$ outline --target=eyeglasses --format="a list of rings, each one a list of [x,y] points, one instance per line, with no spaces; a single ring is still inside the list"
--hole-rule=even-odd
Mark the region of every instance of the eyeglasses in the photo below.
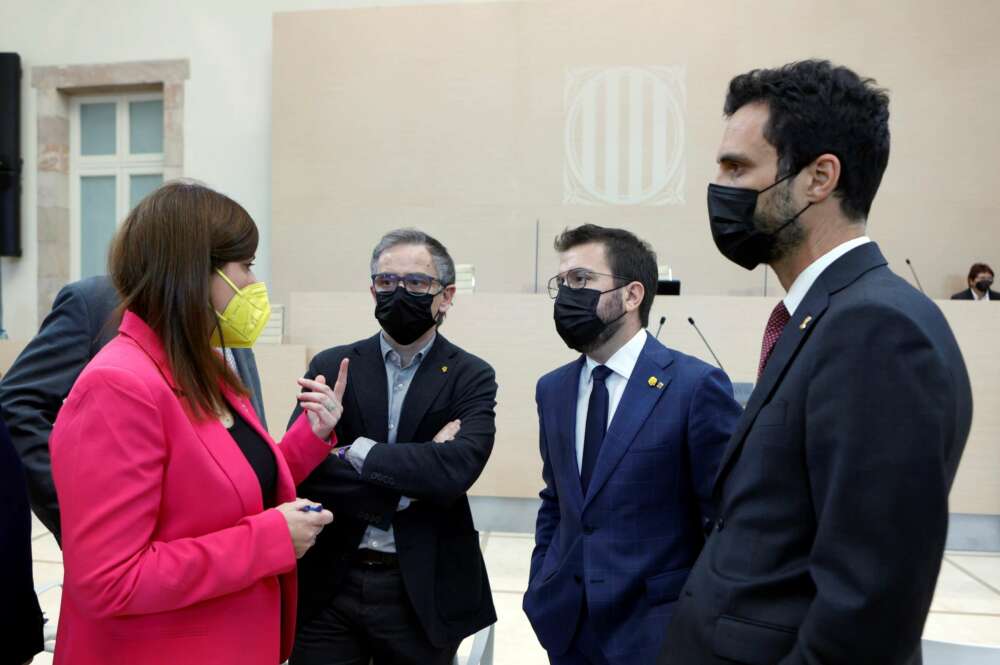
[[[373,286],[376,292],[385,293],[395,291],[401,283],[407,292],[417,295],[438,295],[445,287],[437,278],[421,273],[413,273],[402,275],[391,273],[378,273],[371,276]],[[441,287],[432,293],[431,289],[436,281]]]
[[[588,283],[598,276],[607,276],[622,282],[629,282],[625,278],[611,274],[594,272],[584,268],[577,268],[568,271],[564,274],[553,276],[548,283],[548,291],[550,298],[554,299],[558,296],[559,288],[565,286],[571,289],[581,289],[587,287]]]

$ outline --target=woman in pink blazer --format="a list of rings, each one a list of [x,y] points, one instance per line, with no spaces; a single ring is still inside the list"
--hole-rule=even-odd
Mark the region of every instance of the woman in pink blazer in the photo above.
[[[109,262],[111,277],[124,302],[119,334],[92,361],[78,379],[59,414],[50,441],[54,476],[63,517],[64,586],[54,662],[75,665],[278,664],[290,654],[296,610],[296,558],[304,554],[333,515],[308,501],[295,499],[295,487],[331,452],[345,381],[330,389],[323,380],[299,382],[306,389],[299,396],[306,410],[277,446],[261,426],[238,379],[216,346],[250,346],[270,314],[266,291],[250,270],[258,239],[256,227],[244,209],[230,199],[198,184],[168,183],[142,201],[129,215],[114,239]]]

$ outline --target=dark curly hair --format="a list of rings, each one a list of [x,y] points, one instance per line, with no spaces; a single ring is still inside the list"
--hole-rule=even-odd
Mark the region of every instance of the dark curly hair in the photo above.
[[[888,162],[890,145],[888,91],[877,87],[874,79],[860,77],[850,69],[822,60],[806,60],[788,64],[776,69],[759,69],[737,76],[730,82],[724,108],[727,118],[747,104],[762,102],[767,104],[770,113],[763,136],[776,149],[779,159],[779,177],[800,171],[821,155],[827,153],[835,155],[841,161],[841,174],[835,193],[845,214],[853,220],[866,220]]]
[[[981,273],[985,272],[989,273],[992,278],[996,275],[990,266],[984,263],[977,262],[972,265],[969,271],[968,277],[968,281],[972,281]]]

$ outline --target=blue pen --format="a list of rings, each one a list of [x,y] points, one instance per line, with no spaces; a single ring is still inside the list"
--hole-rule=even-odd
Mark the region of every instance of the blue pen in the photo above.
[[[300,511],[305,512],[321,512],[323,509],[322,505],[311,506],[310,504],[299,509]]]

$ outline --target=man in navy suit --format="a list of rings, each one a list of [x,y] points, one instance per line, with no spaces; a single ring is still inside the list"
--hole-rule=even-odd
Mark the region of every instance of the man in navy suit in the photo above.
[[[559,274],[549,284],[557,330],[567,345],[585,355],[539,379],[536,391],[544,481],[529,579],[523,607],[553,665],[629,665],[652,662],[662,645],[664,625],[704,541],[704,526],[715,518],[710,490],[723,450],[741,411],[725,372],[664,346],[645,331],[657,283],[656,257],[648,245],[627,231],[588,225],[563,232],[554,243],[560,254]]]
[[[878,247],[866,237],[866,220],[889,157],[888,96],[870,80],[825,61],[805,61],[770,70],[756,70],[732,79],[725,105],[727,122],[718,156],[719,171],[708,192],[709,222],[720,253],[748,270],[769,263],[787,292],[766,324],[759,365],[759,379],[725,454],[714,489],[720,507],[715,529],[689,577],[668,628],[661,665],[898,665],[919,663],[921,634],[937,580],[947,533],[948,495],[969,430],[972,408],[969,380],[960,350],[939,307],[891,271]]]

